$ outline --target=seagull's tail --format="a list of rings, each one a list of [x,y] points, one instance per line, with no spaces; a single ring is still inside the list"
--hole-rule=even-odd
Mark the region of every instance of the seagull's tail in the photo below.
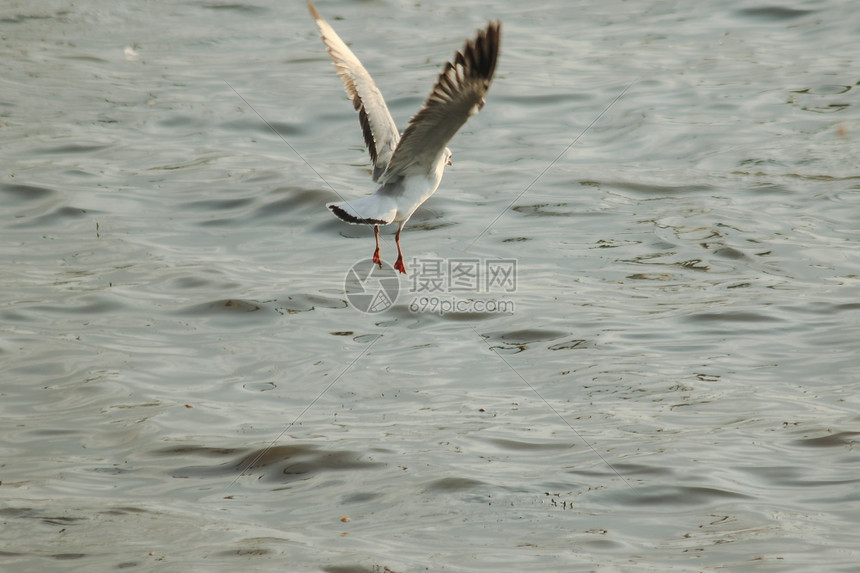
[[[387,225],[393,221],[397,211],[396,202],[389,197],[374,194],[358,199],[328,204],[327,207],[340,219],[351,224],[378,225]]]

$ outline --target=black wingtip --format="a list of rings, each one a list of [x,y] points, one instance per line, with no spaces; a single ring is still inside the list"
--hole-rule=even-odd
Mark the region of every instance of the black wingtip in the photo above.
[[[359,218],[349,213],[338,205],[333,203],[326,206],[337,216],[337,217],[346,222],[352,224],[377,225],[386,225],[390,222],[378,219],[366,218]]]
[[[482,76],[491,81],[494,74],[498,58],[499,48],[501,41],[501,22],[497,20],[488,23],[486,29],[480,31],[475,41],[475,51],[479,59]]]
[[[494,74],[498,57],[501,35],[501,21],[492,21],[487,24],[486,28],[478,30],[474,39],[467,40],[462,50],[456,53],[453,64],[449,63],[445,70],[459,65],[469,70],[472,76],[483,79],[488,87]]]

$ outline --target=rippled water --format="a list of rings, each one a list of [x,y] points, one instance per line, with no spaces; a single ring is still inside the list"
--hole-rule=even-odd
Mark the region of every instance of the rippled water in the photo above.
[[[860,191],[857,33],[860,15],[849,2],[596,3],[374,2],[319,0],[318,6],[373,72],[401,126],[421,103],[444,59],[490,17],[504,21],[502,60],[485,108],[453,140],[454,160],[439,191],[411,220],[402,238],[408,260],[516,260],[516,289],[495,295],[515,305],[504,312],[412,312],[409,276],[400,278],[400,298],[385,313],[361,313],[344,293],[347,269],[372,253],[372,233],[331,218],[323,203],[371,191],[361,131],[301,1],[252,3],[7,2],[0,7],[0,116],[2,269],[0,276],[0,569],[17,571],[138,569],[361,572],[450,571],[854,571],[860,556],[855,533],[860,524],[860,358]],[[387,230],[382,255],[390,264],[395,245]],[[487,299],[487,292],[462,294],[458,300]]]

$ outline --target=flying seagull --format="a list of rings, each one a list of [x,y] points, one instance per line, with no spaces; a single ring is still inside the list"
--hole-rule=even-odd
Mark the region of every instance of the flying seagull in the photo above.
[[[397,222],[399,226],[395,237],[398,253],[394,268],[401,273],[406,272],[400,245],[400,235],[403,227],[418,207],[434,193],[440,184],[445,166],[451,164],[452,153],[446,146],[466,120],[481,109],[495,70],[499,50],[501,22],[491,22],[463,47],[445,66],[424,105],[411,119],[401,137],[380,92],[369,74],[358,59],[316,9],[312,1],[308,0],[308,7],[320,31],[322,39],[359,117],[365,140],[373,165],[372,178],[380,186],[374,194],[354,200],[328,204],[328,208],[339,218],[351,224],[373,225],[376,242],[373,261],[381,267],[379,243],[379,226]]]

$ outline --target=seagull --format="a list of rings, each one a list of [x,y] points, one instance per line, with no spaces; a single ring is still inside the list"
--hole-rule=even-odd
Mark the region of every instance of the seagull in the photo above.
[[[411,119],[401,136],[380,92],[372,78],[355,55],[319,13],[311,0],[307,0],[309,10],[319,29],[323,41],[359,117],[365,141],[373,164],[372,179],[380,186],[372,195],[349,201],[327,204],[328,208],[339,218],[350,224],[373,225],[376,243],[372,261],[381,267],[378,226],[399,223],[395,238],[398,254],[394,268],[401,273],[406,273],[400,242],[401,231],[416,209],[436,191],[441,181],[446,165],[451,165],[452,151],[446,146],[466,120],[481,109],[495,71],[500,41],[501,22],[490,22],[465,44],[445,66],[424,105]]]

